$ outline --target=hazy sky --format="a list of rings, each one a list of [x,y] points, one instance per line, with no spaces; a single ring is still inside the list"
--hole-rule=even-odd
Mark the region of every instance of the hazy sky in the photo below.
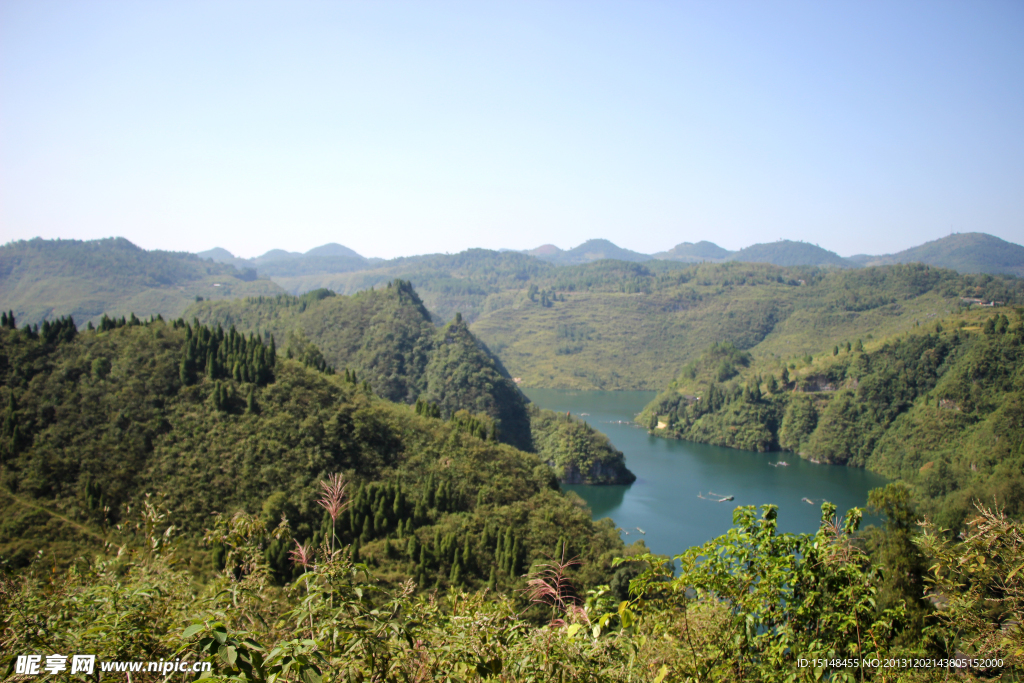
[[[479,247],[526,249],[550,242],[567,249],[596,236],[647,254],[705,238],[731,249],[783,238],[813,242],[844,255],[892,252],[955,232],[981,231],[1024,243],[1024,1],[700,2],[289,2],[0,0],[0,242],[37,236],[85,239],[121,235],[146,248],[198,251],[220,245],[244,257],[275,248],[303,251],[327,242],[339,242],[367,256],[387,257]]]

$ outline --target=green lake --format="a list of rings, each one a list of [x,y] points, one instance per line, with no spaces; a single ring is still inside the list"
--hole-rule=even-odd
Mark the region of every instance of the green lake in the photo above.
[[[528,389],[523,392],[539,407],[564,413],[568,411],[608,436],[616,448],[625,454],[627,466],[638,478],[629,486],[564,485],[564,489],[574,491],[588,503],[595,519],[611,517],[622,532],[624,541],[630,543],[641,537],[655,553],[674,555],[726,532],[730,528],[734,507],[741,505],[777,504],[780,531],[788,532],[813,532],[818,528],[821,501],[828,500],[837,505],[841,514],[851,507],[865,507],[868,490],[887,484],[886,478],[862,469],[809,463],[793,453],[759,453],[655,437],[631,421],[654,396],[654,392],[617,392]],[[735,497],[729,503],[706,500],[715,494]],[[865,523],[878,522],[866,516]],[[781,460],[789,466],[778,466]]]

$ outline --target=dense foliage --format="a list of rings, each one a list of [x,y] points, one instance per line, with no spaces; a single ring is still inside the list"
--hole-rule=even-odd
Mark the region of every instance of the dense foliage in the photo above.
[[[345,544],[390,583],[414,577],[421,586],[511,587],[528,564],[554,552],[560,539],[570,539],[572,551],[588,559],[580,580],[592,585],[608,578],[611,556],[623,547],[610,522],[593,523],[580,500],[560,494],[555,475],[542,458],[494,441],[494,423],[487,415],[456,411],[449,419],[379,399],[350,373],[328,374],[281,356],[261,338],[185,321],[138,323],[51,337],[10,329],[0,330],[0,372],[4,412],[0,442],[0,557],[7,568],[27,566],[39,550],[66,563],[85,547],[116,541],[127,511],[157,504],[171,515],[177,528],[194,542],[217,518],[228,519],[240,510],[256,516],[272,530],[283,524],[290,537],[267,540],[262,555],[276,581],[290,580],[294,570],[287,557],[293,542]],[[344,473],[348,484],[346,513],[331,519],[317,504],[318,482],[331,473]],[[231,544],[224,540],[188,558],[197,571],[210,571],[225,563]]]
[[[245,513],[219,519],[206,533],[206,542],[228,548],[221,573],[207,582],[197,582],[188,570],[188,550],[175,533],[174,520],[146,502],[136,516],[122,523],[115,557],[86,555],[67,570],[54,570],[42,561],[19,575],[0,578],[0,648],[10,655],[97,654],[97,672],[112,662],[169,662],[205,663],[217,680],[320,683],[324,681],[655,681],[932,681],[1020,674],[1021,637],[1024,537],[1019,524],[983,507],[963,541],[949,541],[933,526],[916,542],[929,558],[930,595],[948,605],[915,630],[903,602],[882,609],[876,602],[883,574],[856,543],[859,509],[838,520],[831,505],[824,504],[818,533],[798,535],[778,533],[775,507],[739,507],[729,533],[677,556],[678,571],[663,557],[633,553],[620,560],[633,578],[623,599],[607,585],[584,592],[576,580],[579,561],[567,553],[529,568],[525,593],[451,590],[423,593],[417,583],[383,583],[370,566],[354,561],[355,547],[297,545],[291,555],[296,578],[282,588],[275,585],[263,548],[289,532]],[[324,481],[325,507],[330,505],[337,480]],[[15,662],[12,656],[5,672],[12,681]]]

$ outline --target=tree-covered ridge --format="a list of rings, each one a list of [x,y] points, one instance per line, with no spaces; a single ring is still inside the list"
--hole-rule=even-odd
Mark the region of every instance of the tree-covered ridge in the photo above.
[[[193,254],[143,250],[122,237],[88,241],[68,240],[36,240],[10,242],[0,247],[0,308],[13,311],[24,323],[36,324],[69,315],[81,323],[89,321],[97,323],[102,315],[125,316],[133,312],[145,317],[161,314],[169,318],[176,317],[197,297],[210,298],[278,293],[282,290],[270,281],[257,279],[256,270],[238,270],[232,266],[204,260]]]
[[[499,361],[472,335],[460,316],[439,330],[432,324],[429,313],[408,281],[397,280],[380,289],[361,292],[351,296],[338,296],[328,290],[317,290],[298,297],[282,296],[223,302],[199,302],[187,311],[203,322],[235,327],[253,334],[287,340],[287,348],[304,349],[308,341],[315,345],[328,365],[355,372],[360,380],[368,382],[375,393],[389,400],[411,404],[420,399],[438,405],[445,420],[460,410],[486,414],[497,421],[499,439],[527,450],[531,449],[529,423],[524,399]]]
[[[645,425],[663,435],[760,451],[784,449],[821,462],[862,466],[911,484],[919,500],[947,526],[959,526],[975,499],[990,500],[993,495],[1012,515],[1024,512],[1024,353],[1024,323],[1018,313],[997,311],[992,313],[975,311],[916,328],[914,332],[864,344],[861,338],[837,344],[816,359],[762,359],[749,365],[717,359],[714,348],[697,363],[687,366],[672,386],[656,398],[638,418]]]
[[[589,426],[586,422],[574,419],[570,414],[561,415],[552,411],[530,406],[530,421],[534,447],[543,460],[554,469],[560,482],[574,484],[628,484],[635,481],[635,475],[626,468],[624,454],[613,446],[605,435]]]
[[[373,566],[388,582],[416,578],[421,586],[514,587],[523,568],[553,552],[560,539],[571,539],[572,551],[587,558],[588,568],[578,576],[590,586],[611,577],[610,559],[623,547],[610,521],[594,523],[578,500],[561,494],[553,472],[539,457],[496,442],[476,428],[488,419],[459,411],[450,422],[379,399],[351,377],[320,373],[279,355],[269,375],[259,376],[259,357],[273,358],[261,339],[180,321],[154,321],[48,340],[16,330],[0,330],[0,373],[5,409],[1,434],[0,555],[6,567],[25,566],[39,550],[65,561],[81,554],[83,548],[119,540],[128,511],[156,504],[174,518],[177,530],[194,540],[220,516],[226,523],[237,511],[247,511],[272,531],[287,519],[288,536],[268,537],[261,547],[261,560],[278,582],[290,580],[296,570],[287,557],[295,542],[317,544],[324,540],[348,546],[354,557]],[[349,483],[344,513],[332,518],[318,504],[321,480],[340,472]],[[189,557],[196,571],[212,571],[232,557],[230,534],[226,532],[205,551]],[[183,382],[182,361],[206,351],[207,365]],[[237,370],[244,352],[255,370]]]

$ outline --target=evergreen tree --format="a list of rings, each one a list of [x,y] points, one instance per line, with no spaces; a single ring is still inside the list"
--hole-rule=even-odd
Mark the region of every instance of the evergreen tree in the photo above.
[[[461,569],[460,565],[457,560],[452,566],[449,576],[449,583],[453,586],[457,586],[461,585]]]
[[[430,559],[427,547],[424,545],[419,546],[419,547],[419,555],[418,564],[421,568],[425,570],[429,565],[429,561]]]
[[[420,554],[421,550],[417,537],[414,535],[410,535],[409,539],[406,546],[406,554],[409,560],[415,562]]]

